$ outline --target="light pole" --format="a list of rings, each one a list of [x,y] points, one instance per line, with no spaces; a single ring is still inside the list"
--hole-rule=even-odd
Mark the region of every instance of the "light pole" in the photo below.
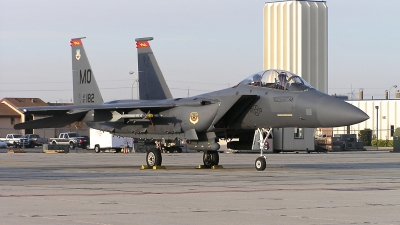
[[[137,98],[139,101],[139,89],[138,84],[139,86],[139,79],[137,74],[136,79],[136,81],[135,79],[137,86]]]
[[[137,99],[139,99],[139,91],[138,86],[139,80],[137,75],[136,78],[134,81],[131,85],[131,99],[133,99],[133,86],[136,81],[137,84]],[[130,71],[129,74],[132,75],[135,73],[132,71]]]
[[[393,88],[397,88],[397,85],[393,85],[388,91],[388,99],[390,99],[390,90]]]
[[[134,81],[131,85],[131,99],[133,99],[133,87]],[[132,75],[135,73],[132,71],[130,71],[129,74]]]
[[[377,145],[377,150],[378,148],[378,139],[379,141],[378,136],[378,121],[379,119],[378,114],[379,106],[375,106],[376,112],[376,131]]]

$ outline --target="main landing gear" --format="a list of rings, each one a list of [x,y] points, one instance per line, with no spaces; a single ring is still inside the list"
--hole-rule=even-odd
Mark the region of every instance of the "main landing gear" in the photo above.
[[[161,166],[162,162],[162,157],[161,150],[160,150],[156,148],[152,148],[147,151],[146,158],[147,167],[152,168],[155,166]],[[203,161],[204,167],[202,168],[210,168],[214,166],[218,166],[219,162],[219,153],[216,151],[205,151],[203,155]]]
[[[253,141],[253,145],[252,150],[260,149],[260,155],[255,161],[255,167],[257,171],[262,171],[266,169],[266,158],[263,153],[270,148],[269,144],[267,140],[270,135],[272,131],[272,128],[264,129],[266,128],[260,128],[255,131]],[[146,158],[147,168],[154,168],[154,166],[161,166],[162,162],[161,148],[159,147],[157,148],[151,148],[147,150]],[[218,166],[219,162],[219,155],[218,151],[204,151],[203,156],[203,166],[199,166],[199,168],[211,168],[214,166]]]
[[[162,157],[161,152],[159,149],[155,148],[152,148],[147,151],[146,158],[147,165],[150,167],[157,166],[161,166],[162,162]]]
[[[203,158],[204,169],[205,168],[211,168],[213,166],[217,166],[219,163],[219,153],[216,151],[204,151]]]

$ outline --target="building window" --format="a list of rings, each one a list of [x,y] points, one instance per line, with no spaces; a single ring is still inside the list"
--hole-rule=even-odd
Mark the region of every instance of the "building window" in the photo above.
[[[294,139],[304,139],[303,128],[294,128]]]
[[[9,118],[11,119],[11,124],[15,124],[15,118],[11,117],[13,118]]]
[[[393,137],[394,131],[395,133],[394,125],[391,125],[390,135],[391,134],[390,136]]]

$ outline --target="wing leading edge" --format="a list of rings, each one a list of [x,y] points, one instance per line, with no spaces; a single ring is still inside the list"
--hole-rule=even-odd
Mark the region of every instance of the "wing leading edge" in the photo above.
[[[60,106],[36,107],[19,108],[27,115],[49,115],[52,117],[43,118],[14,125],[14,129],[28,129],[51,128],[57,128],[66,126],[74,122],[83,120],[91,116],[87,114],[94,114],[95,111],[98,114],[102,115],[99,120],[103,121],[112,119],[112,112],[119,111],[131,111],[135,110],[150,111],[157,111],[166,110],[175,107],[175,106],[167,102],[141,101],[133,103],[120,103],[96,105]]]

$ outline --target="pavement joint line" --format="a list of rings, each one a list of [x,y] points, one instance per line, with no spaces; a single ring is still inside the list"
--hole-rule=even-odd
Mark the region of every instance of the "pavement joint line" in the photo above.
[[[376,190],[383,191],[396,190],[400,189],[400,186],[375,187],[371,186],[356,186],[354,187],[349,187],[327,188],[319,187],[315,188],[276,188],[254,189],[228,189],[204,190],[182,191],[164,191],[156,192],[158,191],[140,192],[135,191],[129,192],[121,192],[99,193],[88,193],[84,194],[80,193],[72,194],[68,193],[46,194],[0,194],[0,198],[7,197],[12,197],[16,198],[21,197],[49,197],[72,196],[107,196],[130,195],[161,195],[159,194],[168,195],[196,194],[209,193],[246,193],[269,192],[294,191],[352,191],[365,191]]]

